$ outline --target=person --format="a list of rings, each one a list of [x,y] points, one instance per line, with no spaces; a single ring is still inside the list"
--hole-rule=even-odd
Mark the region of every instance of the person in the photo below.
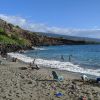
[[[64,58],[62,54],[61,56],[61,60],[64,61]]]
[[[69,55],[69,62],[71,62],[71,59],[72,55]]]
[[[35,58],[33,61],[29,63],[29,66],[32,68],[35,64]]]
[[[33,63],[34,66],[35,63],[35,58],[32,63]]]
[[[39,67],[36,63],[36,68],[38,71]]]
[[[38,69],[36,70],[40,69],[38,65],[34,63],[36,62],[35,61],[36,59],[33,60],[33,61],[29,63],[30,68],[33,69]]]
[[[18,59],[13,57],[12,60],[12,62],[16,62],[17,60]]]
[[[33,70],[35,69],[39,70],[40,69],[38,65],[36,64],[35,66],[31,66],[32,71]]]

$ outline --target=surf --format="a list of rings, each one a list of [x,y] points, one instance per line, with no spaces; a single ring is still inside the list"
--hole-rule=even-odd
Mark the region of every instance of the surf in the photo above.
[[[46,67],[59,69],[60,70],[64,70],[74,72],[86,74],[97,76],[100,76],[100,69],[94,69],[96,70],[87,68],[82,68],[81,66],[76,64],[76,65],[71,62],[63,62],[55,60],[47,60],[39,58],[36,58],[35,60],[35,64]],[[26,63],[30,63],[35,59],[30,57],[29,57],[23,54],[15,53],[8,53],[9,56],[16,58]]]

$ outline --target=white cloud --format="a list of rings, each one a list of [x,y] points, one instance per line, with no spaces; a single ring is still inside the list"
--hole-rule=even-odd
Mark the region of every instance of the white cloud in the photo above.
[[[30,21],[26,19],[18,16],[11,16],[3,14],[0,14],[0,18],[6,21],[15,25],[18,25],[23,28],[31,31],[43,32],[47,32],[52,33],[61,34],[75,36],[89,37],[96,38],[100,38],[100,29],[97,29],[97,27],[93,29],[72,29],[64,28],[54,27],[50,27],[44,24],[37,23],[33,23],[29,22]]]
[[[6,21],[13,24],[23,26],[28,22],[25,21],[27,20],[20,17],[14,16],[9,16],[2,14],[0,14],[0,18],[1,18]]]

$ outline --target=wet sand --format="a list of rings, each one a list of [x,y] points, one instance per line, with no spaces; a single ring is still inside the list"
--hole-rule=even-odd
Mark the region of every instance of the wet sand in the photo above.
[[[100,84],[94,84],[87,82],[85,82],[85,83],[81,81],[81,77],[80,74],[76,73],[69,72],[65,71],[60,71],[55,69],[40,67],[40,69],[38,70],[34,69],[32,70],[29,66],[29,65],[18,61],[16,62],[12,62],[9,60],[3,59],[1,56],[0,59],[2,62],[2,64],[0,64],[0,100],[82,100],[81,97],[87,98],[83,100],[99,100],[100,100]],[[62,75],[64,78],[64,80],[60,82],[61,81],[53,81],[52,71],[55,71],[59,74],[57,75]],[[61,93],[61,96],[56,96],[57,93]]]

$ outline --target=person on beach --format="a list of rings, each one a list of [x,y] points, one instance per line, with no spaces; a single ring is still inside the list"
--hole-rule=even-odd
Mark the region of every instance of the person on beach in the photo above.
[[[34,66],[35,63],[35,58],[32,63],[33,63]]]
[[[40,69],[38,65],[36,63],[36,69],[39,70]]]
[[[38,69],[36,70],[40,69],[38,65],[34,63],[36,62],[35,61],[36,59],[33,60],[33,61],[29,63],[30,68],[33,69]]]
[[[35,62],[35,58],[33,61],[29,63],[30,68],[31,67],[34,66]]]
[[[13,57],[12,60],[12,62],[16,62],[17,60],[18,59]]]

